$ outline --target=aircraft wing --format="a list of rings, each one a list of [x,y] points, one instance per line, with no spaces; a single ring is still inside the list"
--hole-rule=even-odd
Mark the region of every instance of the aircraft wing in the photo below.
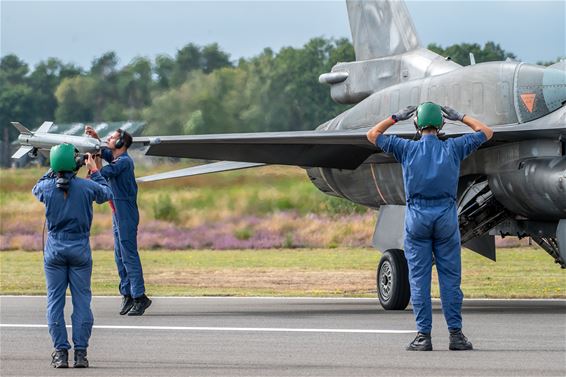
[[[374,163],[393,162],[383,154],[375,155],[379,150],[367,140],[366,133],[370,126],[347,131],[306,131],[188,135],[134,138],[134,142],[149,145],[146,155],[157,156],[270,164],[291,165],[305,167],[317,167],[343,169],[355,169],[371,156]],[[501,144],[535,138],[557,139],[566,137],[566,130],[564,126],[566,118],[566,111],[560,110],[540,119],[525,123],[493,126],[495,133],[493,139],[481,147],[486,148]],[[397,123],[385,133],[409,139],[415,139],[415,129],[411,120]],[[444,137],[456,137],[473,131],[461,123],[447,122],[442,131]]]
[[[150,144],[146,154],[152,156],[159,156],[247,162],[256,163],[290,165],[306,167],[322,167],[348,169],[354,169],[367,159],[377,149],[366,139],[366,129],[353,131],[333,132],[309,131],[226,134],[184,136],[167,136],[156,138],[135,138],[138,143]]]

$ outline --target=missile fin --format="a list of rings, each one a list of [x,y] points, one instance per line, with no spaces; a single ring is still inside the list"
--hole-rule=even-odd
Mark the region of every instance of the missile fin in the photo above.
[[[18,122],[11,122],[14,127],[18,129],[18,131],[22,134],[27,134],[32,135],[32,132],[20,123]]]
[[[12,155],[12,159],[19,159],[25,155],[29,152],[33,150],[35,148],[32,146],[22,146]]]
[[[34,132],[39,133],[48,133],[49,131],[49,130],[53,124],[53,122],[49,122],[45,121],[47,122],[43,122],[41,126]]]

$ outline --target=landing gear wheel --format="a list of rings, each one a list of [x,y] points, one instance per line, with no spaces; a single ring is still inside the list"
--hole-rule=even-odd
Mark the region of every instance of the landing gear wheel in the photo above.
[[[377,290],[380,303],[385,310],[404,310],[408,305],[410,298],[410,291],[407,262],[405,258],[402,250],[394,249],[389,249],[382,254],[377,270]]]

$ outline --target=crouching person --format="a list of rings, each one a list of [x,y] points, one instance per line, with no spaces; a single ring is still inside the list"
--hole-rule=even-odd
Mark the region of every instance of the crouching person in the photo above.
[[[92,202],[95,201],[100,204],[112,199],[112,192],[107,182],[97,170],[94,158],[89,153],[85,162],[91,172],[90,179],[83,179],[76,176],[81,163],[72,144],[62,144],[51,148],[50,159],[51,168],[37,183],[31,192],[45,205],[48,234],[44,252],[44,265],[47,287],[47,318],[48,326],[55,350],[52,355],[52,366],[56,368],[68,368],[68,351],[71,347],[68,341],[64,316],[65,294],[69,285],[73,305],[72,322],[72,339],[74,347],[74,368],[88,368],[87,351],[93,323],[93,315],[91,309],[91,286],[92,258],[89,237],[93,214]]]

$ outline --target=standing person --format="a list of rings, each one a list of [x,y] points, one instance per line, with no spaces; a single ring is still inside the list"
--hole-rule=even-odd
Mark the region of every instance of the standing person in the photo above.
[[[422,351],[431,351],[432,310],[430,293],[433,256],[436,264],[439,278],[442,309],[450,332],[449,350],[472,350],[473,346],[462,333],[461,309],[463,297],[461,289],[461,249],[456,200],[461,161],[478,149],[480,145],[490,139],[494,131],[478,120],[447,107],[442,107],[431,102],[425,102],[418,107],[410,106],[380,122],[367,133],[368,140],[387,153],[392,153],[402,166],[407,207],[405,221],[405,237],[404,250],[408,265],[412,304],[418,331],[416,338],[407,346],[407,350]],[[406,140],[393,135],[382,135],[386,130],[398,121],[409,119],[416,110],[415,125],[422,138],[417,141]],[[443,141],[438,138],[438,133],[444,123],[444,118],[462,122],[476,132]]]
[[[72,144],[63,144],[51,148],[50,161],[51,168],[35,185],[32,192],[45,206],[48,235],[44,251],[44,265],[47,289],[47,316],[48,326],[55,350],[52,355],[52,366],[56,368],[68,368],[68,350],[72,347],[68,342],[64,316],[65,295],[68,285],[71,292],[73,308],[72,319],[72,338],[74,346],[74,368],[85,368],[89,366],[87,352],[93,324],[93,317],[90,305],[92,296],[91,291],[92,258],[89,240],[89,235],[93,214],[92,202],[102,203],[112,198],[112,192],[107,182],[97,170],[94,158],[89,153],[85,164],[91,171],[90,180],[75,177],[81,162],[76,160],[75,148]]]
[[[107,138],[107,147],[102,148],[101,153],[103,159],[109,163],[100,170],[103,177],[108,180],[114,195],[112,203],[113,215],[113,224],[115,259],[120,279],[119,290],[122,296],[122,304],[120,310],[120,315],[138,316],[142,315],[152,302],[145,294],[145,289],[142,266],[137,247],[137,233],[139,221],[139,214],[137,204],[137,186],[134,173],[134,162],[127,152],[132,143],[132,137],[128,132],[118,129]],[[85,133],[91,137],[99,139],[95,130],[89,126],[85,126]]]

